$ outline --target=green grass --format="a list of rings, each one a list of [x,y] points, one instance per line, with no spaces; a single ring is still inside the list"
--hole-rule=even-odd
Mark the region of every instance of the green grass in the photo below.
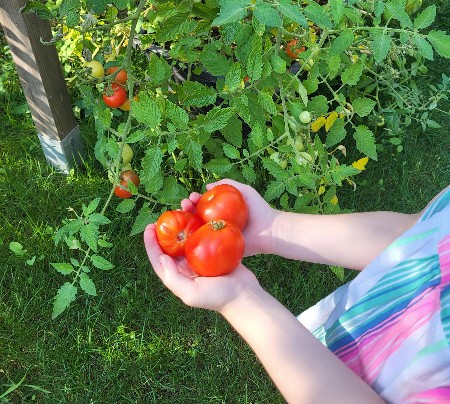
[[[127,216],[116,215],[111,207],[108,213],[113,222],[110,232],[115,244],[108,258],[117,266],[110,272],[93,271],[92,276],[97,286],[98,297],[79,296],[70,309],[55,321],[51,321],[52,300],[64,277],[50,267],[49,262],[66,260],[69,255],[67,249],[53,246],[52,232],[68,214],[67,206],[78,208],[98,196],[106,198],[110,185],[103,172],[91,161],[68,177],[56,173],[46,165],[31,118],[27,115],[13,113],[24,102],[17,80],[11,82],[7,95],[0,95],[0,264],[0,396],[11,386],[7,399],[11,402],[68,403],[152,402],[183,403],[283,403],[282,399],[254,355],[235,332],[215,313],[189,308],[166,290],[150,268],[140,236],[129,237],[130,221]],[[362,211],[380,209],[416,212],[441,189],[450,183],[450,121],[444,113],[439,120],[444,128],[425,134],[412,127],[405,140],[405,151],[399,154],[387,151],[359,177],[356,192],[347,187],[340,190],[339,196],[342,207]],[[263,285],[295,314],[300,312],[355,275],[345,270],[342,281],[325,266],[310,265],[269,256],[246,259],[246,263],[257,275]],[[440,60],[431,65],[432,80],[439,81],[441,73],[449,71],[449,62]],[[22,257],[15,256],[8,248],[11,241],[20,242],[28,252]],[[92,139],[92,125],[87,121],[81,128],[88,139]],[[441,29],[448,28],[448,17],[440,17]],[[27,265],[26,260],[35,256],[34,265]]]

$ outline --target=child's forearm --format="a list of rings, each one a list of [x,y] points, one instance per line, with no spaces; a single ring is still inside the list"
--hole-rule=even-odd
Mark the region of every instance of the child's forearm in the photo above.
[[[288,258],[331,265],[336,265],[356,269],[363,269],[393,241],[412,226],[419,216],[390,212],[376,212],[328,215],[309,215],[284,212],[278,212],[273,222],[272,229],[272,249],[271,253]]]
[[[254,351],[272,379],[282,394],[289,403],[310,403],[314,402],[327,403],[376,403],[382,401],[370,387],[358,377],[312,335],[285,307],[269,294],[261,289],[245,291],[239,298],[226,306],[221,313],[244,339]]]

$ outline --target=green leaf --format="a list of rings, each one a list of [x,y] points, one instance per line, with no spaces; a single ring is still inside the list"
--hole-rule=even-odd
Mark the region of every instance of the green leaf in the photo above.
[[[190,163],[193,168],[199,172],[202,170],[203,154],[201,145],[197,142],[191,139],[190,139],[184,149],[184,150],[188,157]]]
[[[268,113],[272,115],[276,115],[278,111],[277,112],[277,107],[274,101],[273,100],[273,95],[272,93],[264,92],[260,92],[258,95],[258,100],[261,105]]]
[[[305,107],[307,106],[309,101],[308,98],[308,94],[307,90],[303,84],[303,83],[299,81],[299,86],[298,91],[301,99]]]
[[[364,125],[359,125],[353,135],[356,142],[356,146],[359,151],[364,154],[368,157],[374,160],[377,160],[377,154],[374,135],[371,130],[370,130]]]
[[[327,134],[326,140],[325,144],[326,142],[327,147],[330,147],[335,145],[339,143],[343,140],[345,139],[347,132],[345,128],[345,123],[343,119],[339,118],[334,122],[334,124],[333,125]]]
[[[252,80],[257,80],[261,78],[263,64],[262,57],[262,39],[259,35],[254,35],[251,41],[250,46],[250,50],[247,61],[246,69],[249,76]]]
[[[260,124],[255,124],[249,135],[249,138],[253,143],[256,147],[261,148],[264,146],[264,136],[263,129]]]
[[[341,32],[341,33],[332,43],[330,51],[331,56],[332,55],[337,55],[343,52],[349,47],[353,44],[354,39],[354,35],[351,29],[346,29]]]
[[[9,247],[12,252],[16,255],[19,256],[23,256],[26,252],[21,243],[17,242],[10,242]]]
[[[241,77],[242,73],[240,63],[236,63],[231,66],[231,67],[226,74],[225,79],[225,85],[226,91],[230,92],[234,92],[235,91],[240,87],[241,81]]]
[[[69,282],[65,282],[63,286],[60,287],[58,291],[54,301],[52,315],[52,319],[57,318],[60,314],[66,310],[75,299],[77,292],[77,288]]]
[[[229,158],[233,160],[234,159],[240,159],[240,154],[239,150],[235,147],[228,143],[223,143],[222,146],[224,154]]]
[[[92,262],[92,263],[96,268],[104,270],[109,270],[113,268],[114,266],[113,264],[101,256],[97,255],[91,255],[90,258]]]
[[[253,13],[257,20],[263,24],[270,27],[282,27],[282,20],[276,9],[270,4],[257,0]]]
[[[229,172],[231,167],[231,163],[228,159],[224,158],[220,158],[222,159],[215,159],[211,160],[205,164],[205,169],[206,169],[213,174],[221,176],[222,175]]]
[[[81,238],[93,251],[97,251],[97,244],[99,229],[98,231],[98,226],[92,223],[88,223],[90,224],[83,225],[80,232]]]
[[[374,29],[371,33],[372,40],[371,45],[374,55],[375,60],[378,64],[385,59],[388,54],[390,50],[392,45],[392,41],[391,37],[387,34],[383,32]]]
[[[105,216],[99,213],[94,213],[88,216],[90,217],[88,218],[89,222],[99,226],[100,225],[105,225],[111,223],[111,221]]]
[[[39,17],[39,18],[46,19],[50,19],[54,18],[50,10],[43,4],[38,1],[28,1],[25,6],[21,7],[19,11],[22,13],[33,13]]]
[[[290,0],[281,0],[278,5],[278,9],[284,16],[292,21],[297,23],[305,28],[308,28],[308,22],[301,10],[300,6],[292,4]]]
[[[120,202],[118,206],[116,207],[116,211],[120,213],[127,213],[134,209],[135,205],[135,200],[133,199],[124,199],[124,200]]]
[[[335,22],[335,26],[338,26],[344,16],[345,7],[344,0],[329,0],[328,3],[331,9],[332,14],[334,22]]]
[[[234,114],[228,121],[227,125],[222,129],[220,130],[226,141],[238,148],[241,148],[242,144],[242,121]]]
[[[433,60],[434,59],[434,55],[433,48],[427,40],[420,36],[416,35],[412,38],[414,43],[417,47],[419,53],[425,58],[429,60]]]
[[[325,115],[328,111],[328,99],[323,95],[319,95],[314,97],[309,101],[308,105],[307,110],[313,113],[317,116]]]
[[[187,112],[183,109],[171,102],[166,99],[166,115],[178,129],[182,129],[183,130],[188,128],[189,116]]]
[[[354,85],[358,84],[362,74],[364,65],[363,64],[359,59],[357,62],[347,67],[343,72],[341,76],[342,84],[346,84],[351,86]]]
[[[221,2],[221,6],[219,14],[212,22],[212,26],[218,26],[231,23],[237,21],[242,21],[247,14],[247,6],[251,3],[247,0],[229,0]]]
[[[375,101],[366,97],[358,97],[352,102],[352,106],[355,113],[362,117],[368,116],[374,107],[376,103]]]
[[[169,78],[170,78],[172,74],[172,70],[170,66],[167,62],[164,57],[159,56],[151,51],[150,54],[147,72],[151,82],[156,85],[166,83]]]
[[[60,273],[64,275],[67,275],[73,272],[74,270],[73,266],[71,264],[67,263],[50,263],[50,265]]]
[[[81,271],[80,275],[80,279],[79,283],[82,290],[89,295],[93,296],[97,296],[96,288],[94,283],[88,275],[87,273]]]
[[[264,195],[264,199],[268,202],[269,202],[280,197],[283,192],[285,191],[286,187],[284,181],[280,180],[276,181],[273,181],[269,183],[267,187]]]
[[[83,214],[86,216],[88,216],[96,210],[99,204],[100,200],[100,198],[95,198],[95,199],[91,201],[87,207],[86,208],[83,204]]]
[[[163,191],[160,195],[164,198],[164,202],[168,204],[173,204],[178,206],[181,200],[188,197],[188,193],[186,189],[178,182],[176,178],[172,177],[166,177],[164,180]]]
[[[340,164],[342,165],[336,165],[332,168],[331,168],[329,172],[334,182],[340,186],[342,185],[342,181],[352,176],[359,174],[360,172],[359,170],[351,166],[348,166],[344,164]]]
[[[229,69],[232,62],[224,55],[217,52],[211,50],[205,47],[203,51],[200,56],[200,60],[205,68],[208,72],[215,76],[225,76]]]
[[[277,72],[275,73],[284,74],[286,71],[286,61],[278,55],[274,54],[273,54],[271,58],[271,62],[273,70],[273,71]]]
[[[305,13],[307,18],[322,28],[333,28],[333,24],[330,18],[326,13],[325,7],[323,7],[318,4],[314,2],[310,2],[308,6],[303,9]]]
[[[234,108],[229,107],[227,108],[214,107],[213,109],[209,111],[205,117],[204,124],[204,129],[208,132],[213,132],[221,129],[225,127],[230,119],[234,114]]]
[[[114,4],[119,10],[123,10],[127,8],[129,0],[114,0]]]
[[[392,18],[393,18],[399,21],[402,28],[412,28],[413,24],[408,14],[405,10],[405,2],[400,2],[397,0],[392,0],[385,4],[387,10],[391,12],[392,14]]]
[[[153,212],[151,208],[149,208],[149,204],[147,201],[142,207],[137,215],[130,234],[132,236],[142,233],[149,224],[156,222],[158,218],[157,214]]]
[[[242,174],[248,184],[251,184],[255,182],[257,177],[254,169],[248,165],[244,166],[242,166]]]
[[[433,4],[425,9],[417,15],[414,21],[414,28],[419,29],[423,29],[428,27],[435,21],[436,15],[436,5]]]
[[[106,7],[108,3],[108,0],[86,0],[86,7],[90,13],[91,11],[96,14],[101,14],[105,12],[106,11]]]
[[[215,103],[217,96],[217,94],[214,88],[206,86],[200,83],[192,81],[185,81],[181,87],[182,93],[182,103],[186,106],[204,107]]]
[[[139,101],[133,103],[133,107],[131,111],[133,117],[140,123],[146,125],[151,128],[155,128],[162,120],[161,116],[161,112],[157,104],[153,99],[151,93],[145,93],[140,96]]]
[[[439,31],[433,30],[428,33],[427,38],[431,43],[436,51],[439,55],[445,58],[450,58],[450,36],[443,31]]]
[[[161,166],[163,158],[163,153],[159,146],[153,145],[148,147],[142,160],[141,181],[145,182],[145,181],[154,177],[161,170]]]

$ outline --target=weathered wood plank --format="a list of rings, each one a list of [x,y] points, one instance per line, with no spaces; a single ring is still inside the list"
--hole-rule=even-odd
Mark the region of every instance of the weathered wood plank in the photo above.
[[[79,159],[82,149],[82,144],[78,127],[71,104],[61,65],[55,46],[48,46],[41,43],[40,38],[49,41],[52,35],[49,23],[33,14],[20,14],[20,8],[26,4],[27,0],[1,0],[0,5],[0,22],[9,45],[18,74],[47,160],[58,169],[67,172]]]

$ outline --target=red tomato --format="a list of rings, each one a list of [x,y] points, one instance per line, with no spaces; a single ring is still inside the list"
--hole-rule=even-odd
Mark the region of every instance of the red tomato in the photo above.
[[[120,175],[120,185],[125,188],[128,188],[128,183],[131,182],[137,187],[139,186],[140,182],[140,180],[137,174],[132,170],[125,170],[127,171],[123,171]],[[130,198],[132,195],[132,193],[122,188],[118,185],[117,185],[114,190],[114,194],[118,197],[124,199]]]
[[[127,98],[127,95],[125,90],[120,84],[114,83],[111,86],[107,88],[103,94],[103,99],[106,105],[112,108],[117,108],[123,105]]]
[[[224,275],[233,271],[238,265],[243,257],[245,244],[244,238],[238,227],[231,223],[221,220],[213,220],[208,223],[204,224],[189,237],[185,245],[186,260],[191,269],[195,271],[198,275],[211,277]]]
[[[213,188],[202,195],[196,207],[196,213],[205,223],[214,220],[224,220],[233,223],[241,230],[244,228],[248,220],[248,207],[242,195],[238,189],[231,185],[226,184],[222,184]]]
[[[298,45],[298,41],[296,39],[292,39],[286,46],[286,52],[288,56],[292,59],[297,59],[299,54],[305,51],[306,48],[303,46],[299,47]]]
[[[127,81],[127,72],[123,69],[121,69],[117,74],[114,79],[114,80],[116,83],[125,84]],[[106,70],[106,74],[109,75],[113,74],[118,68],[117,66],[112,66],[114,67],[111,67]]]
[[[166,211],[159,217],[156,223],[156,233],[158,242],[163,252],[173,257],[184,256],[186,242],[193,232],[203,225],[203,223],[199,217],[189,212],[179,211]]]

